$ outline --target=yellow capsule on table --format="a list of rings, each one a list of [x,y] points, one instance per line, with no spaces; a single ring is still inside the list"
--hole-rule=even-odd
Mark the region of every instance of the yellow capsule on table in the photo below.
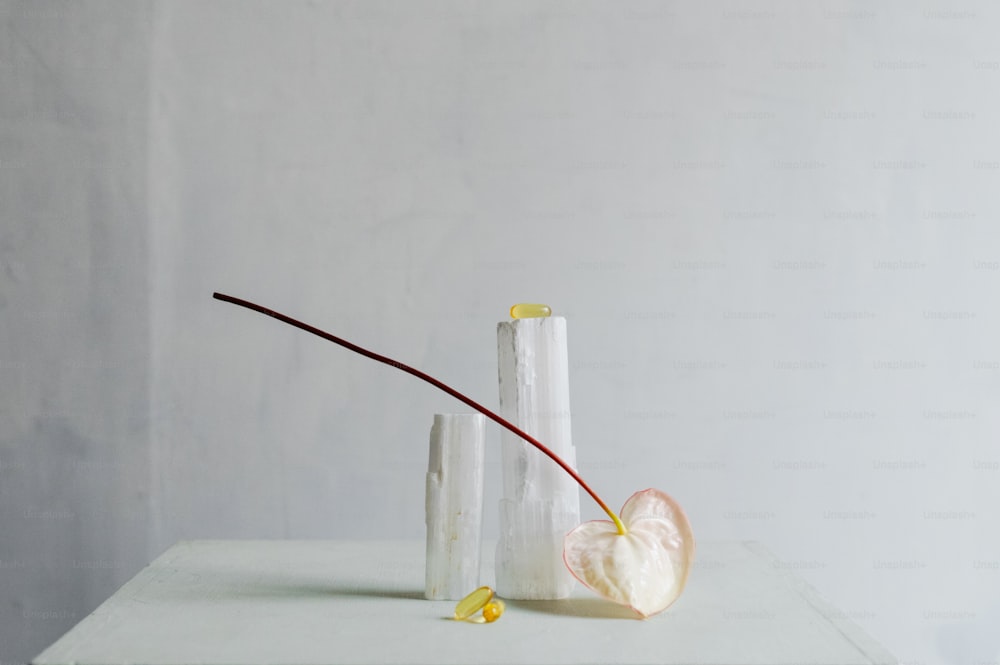
[[[454,620],[465,620],[485,607],[493,600],[494,592],[489,586],[484,586],[475,590],[458,602],[455,609]]]
[[[549,317],[552,313],[550,307],[542,304],[522,303],[514,304],[510,309],[510,316],[515,319],[532,318],[540,318]]]
[[[483,617],[487,623],[493,622],[500,618],[504,611],[505,605],[502,600],[497,599],[497,600],[487,603],[483,609]]]

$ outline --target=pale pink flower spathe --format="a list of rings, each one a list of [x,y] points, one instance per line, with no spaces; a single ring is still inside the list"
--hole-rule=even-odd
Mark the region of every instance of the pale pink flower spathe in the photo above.
[[[682,508],[667,494],[654,488],[634,493],[624,505],[619,516],[629,533],[619,534],[613,522],[605,520],[588,521],[567,534],[564,543],[564,562],[578,580],[604,598],[629,607],[645,619],[668,608],[682,594],[694,557],[695,543],[690,524]]]

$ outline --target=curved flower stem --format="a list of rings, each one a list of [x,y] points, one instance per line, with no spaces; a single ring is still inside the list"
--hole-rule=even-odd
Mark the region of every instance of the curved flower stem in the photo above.
[[[541,442],[492,411],[435,378],[417,369],[366,349],[319,329],[259,305],[231,296],[215,292],[213,298],[253,310],[318,336],[371,359],[396,368],[414,376],[432,385],[471,407],[523,439],[554,461],[574,479],[596,502],[607,514],[615,525],[620,535],[625,535],[628,531],[618,516],[579,475],[574,469]]]

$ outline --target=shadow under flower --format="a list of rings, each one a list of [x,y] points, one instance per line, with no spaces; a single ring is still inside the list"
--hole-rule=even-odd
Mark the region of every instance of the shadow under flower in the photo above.
[[[591,598],[574,598],[555,600],[505,600],[508,606],[523,611],[543,613],[582,618],[623,619],[635,620],[639,618],[638,614],[628,608],[598,597]]]

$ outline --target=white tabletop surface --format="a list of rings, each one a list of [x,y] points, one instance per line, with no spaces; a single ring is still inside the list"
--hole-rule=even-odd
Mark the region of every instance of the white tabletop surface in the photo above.
[[[573,597],[562,601],[508,601],[506,614],[496,623],[478,625],[450,620],[455,603],[423,599],[424,545],[420,542],[281,541],[191,541],[178,543],[148,566],[95,611],[33,661],[35,665],[143,664],[148,665],[253,665],[365,663],[683,664],[714,665],[782,664],[847,665],[896,662],[883,649],[797,577],[776,564],[774,557],[758,544],[735,542],[699,543],[697,563],[682,598],[668,611],[644,621],[579,586]],[[489,564],[484,566],[484,584],[493,580]]]

